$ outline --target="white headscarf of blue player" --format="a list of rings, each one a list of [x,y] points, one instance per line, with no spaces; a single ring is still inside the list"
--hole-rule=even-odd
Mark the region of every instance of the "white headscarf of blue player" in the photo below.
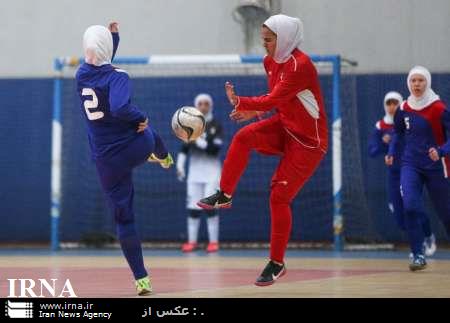
[[[209,94],[205,93],[201,93],[197,95],[194,100],[194,105],[197,109],[198,107],[200,102],[205,101],[207,101],[209,104],[210,108],[206,116],[205,115],[205,120],[208,122],[212,120],[213,116],[213,100],[211,96]]]
[[[299,47],[303,41],[303,24],[300,19],[280,14],[269,17],[266,21],[262,24],[266,26],[277,35],[277,41],[275,53],[273,58],[276,62],[280,64],[286,62],[289,58],[291,54],[294,49]]]
[[[389,114],[387,110],[387,102],[390,100],[396,100],[400,105],[403,101],[403,98],[401,94],[395,91],[391,91],[387,93],[384,98],[384,103],[385,115],[383,119],[386,124],[393,124],[394,122],[393,115]]]
[[[432,103],[440,99],[438,95],[431,89],[431,75],[429,71],[425,67],[421,66],[416,66],[411,69],[408,75],[407,81],[407,85],[410,92],[410,95],[407,100],[408,104],[412,109],[417,110],[421,110],[428,106]],[[417,97],[413,95],[411,90],[410,81],[413,75],[418,75],[416,74],[422,75],[426,80],[426,88],[424,93],[421,97]]]
[[[111,33],[106,27],[99,25],[93,25],[86,29],[83,38],[83,46],[85,58],[86,63],[94,65],[99,66],[107,64],[111,64],[111,62],[113,51],[113,42]]]

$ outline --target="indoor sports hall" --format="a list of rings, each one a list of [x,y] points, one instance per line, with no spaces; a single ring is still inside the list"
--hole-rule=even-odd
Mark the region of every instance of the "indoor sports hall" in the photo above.
[[[7,27],[0,31],[2,54],[0,61],[0,298],[77,296],[83,298],[137,298],[135,279],[127,261],[136,262],[136,253],[128,258],[124,240],[119,239],[109,200],[98,174],[100,167],[90,151],[94,141],[87,130],[97,107],[81,101],[79,71],[89,60],[83,48],[83,35],[90,25],[101,25],[120,36],[120,44],[108,66],[129,76],[130,102],[146,116],[138,125],[156,130],[174,161],[167,170],[160,159],[133,168],[131,197],[135,229],[142,245],[143,260],[153,287],[147,298],[450,298],[450,223],[434,207],[433,190],[422,189],[418,198],[429,222],[419,253],[410,251],[412,230],[405,210],[406,227],[399,227],[390,196],[390,170],[384,161],[388,151],[371,157],[370,146],[373,134],[385,118],[386,92],[397,91],[408,105],[413,92],[408,89],[409,71],[416,65],[425,66],[432,76],[428,84],[447,114],[450,101],[449,0],[420,1],[292,0],[105,1],[4,1],[0,19]],[[229,118],[233,110],[224,83],[231,82],[237,95],[257,97],[271,92],[272,86],[260,34],[263,23],[271,16],[281,14],[300,18],[303,28],[300,50],[307,53],[318,74],[328,133],[328,149],[316,170],[291,202],[292,227],[281,274],[265,287],[254,284],[270,257],[273,175],[284,155],[268,156],[254,151],[232,197],[232,207],[207,213],[189,206],[189,170],[196,159],[188,154],[180,176],[180,156],[184,142],[173,131],[173,115],[180,107],[195,107],[197,94],[209,94],[211,114],[222,129],[217,159],[221,168],[236,132],[259,119],[238,123]],[[442,144],[429,143],[440,154],[432,166],[440,169],[448,187],[445,146],[449,130],[442,116]],[[411,268],[420,253],[427,262]],[[280,111],[275,107],[262,118],[271,118]],[[208,177],[209,168],[200,165],[201,176]],[[191,146],[201,147],[196,138],[186,144]],[[109,96],[98,95],[99,102]],[[213,230],[211,216],[217,221]],[[52,282],[51,288],[41,282]]]

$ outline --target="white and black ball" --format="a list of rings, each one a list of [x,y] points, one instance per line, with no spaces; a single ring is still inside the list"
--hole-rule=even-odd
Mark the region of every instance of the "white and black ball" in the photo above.
[[[171,124],[174,134],[180,139],[185,142],[195,141],[198,137],[202,135],[205,129],[206,121],[204,115],[197,109],[193,107],[184,106],[177,110],[174,114],[172,118]]]

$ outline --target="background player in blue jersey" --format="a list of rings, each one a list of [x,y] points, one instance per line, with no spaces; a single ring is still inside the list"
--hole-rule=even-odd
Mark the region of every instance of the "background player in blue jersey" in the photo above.
[[[102,187],[106,195],[115,220],[117,234],[122,250],[135,278],[138,295],[146,295],[152,292],[151,282],[144,265],[140,239],[136,231],[133,208],[133,198],[134,192],[132,178],[132,172],[135,167],[147,161],[155,161],[160,163],[162,167],[169,168],[173,162],[172,158],[158,134],[148,124],[148,118],[135,106],[131,102],[131,83],[127,73],[111,65],[112,60],[118,47],[119,39],[117,23],[111,23],[108,28],[98,25],[89,27],[84,34],[83,43],[85,58],[85,63],[80,66],[76,74],[77,91],[81,99],[81,111],[86,121],[90,146]]]
[[[384,104],[385,116],[376,123],[368,144],[370,157],[375,157],[381,155],[384,157],[388,152],[389,144],[394,134],[394,114],[403,101],[401,94],[392,90],[386,94],[384,98]],[[403,203],[400,188],[400,175],[401,155],[403,151],[403,142],[399,142],[399,150],[398,148],[392,165],[388,166],[388,184],[387,188],[388,192],[389,209],[393,215],[398,226],[402,231],[406,231],[405,224]],[[423,244],[425,255],[429,256],[433,255],[436,250],[435,236],[432,233],[429,219],[426,213],[423,213],[421,218],[422,220],[422,227],[425,239]]]
[[[414,257],[410,265],[410,270],[420,270],[426,268],[426,261],[422,250],[423,232],[420,219],[424,211],[423,188],[425,184],[437,212],[449,236],[450,236],[450,192],[448,178],[448,156],[450,152],[450,142],[447,138],[447,132],[450,128],[450,113],[444,104],[431,88],[431,75],[427,69],[417,65],[409,72],[407,83],[410,95],[397,111],[394,118],[395,130],[396,134],[391,142],[386,160],[390,165],[397,154],[400,140],[404,140],[404,150],[402,155],[401,174],[401,187],[405,212],[406,228],[409,236],[410,244]]]

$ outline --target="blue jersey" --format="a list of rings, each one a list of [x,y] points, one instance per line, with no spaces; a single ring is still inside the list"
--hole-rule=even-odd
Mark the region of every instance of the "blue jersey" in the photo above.
[[[388,154],[389,145],[382,140],[383,136],[387,134],[391,137],[391,142],[393,139],[395,134],[394,125],[387,123],[382,119],[377,122],[369,140],[368,146],[369,156],[371,157],[375,157],[382,154],[383,156]],[[394,170],[398,171],[400,169],[401,159],[401,155],[403,151],[403,143],[401,140],[398,144],[398,148],[395,152],[394,161],[393,165],[389,167],[389,170]]]
[[[89,140],[91,148],[92,155],[94,159],[111,156],[125,148],[127,144],[138,136],[137,129],[138,124],[145,121],[146,117],[137,107],[132,104],[130,99],[131,93],[131,88],[129,76],[126,72],[109,64],[99,66],[83,63],[79,68],[76,74],[77,90],[81,100],[81,111],[87,124]],[[113,42],[114,48],[113,53],[116,52],[118,44],[118,34],[113,32]]]
[[[447,138],[447,133],[450,129],[450,113],[446,108],[442,101],[436,101],[427,107],[419,111],[412,109],[406,101],[402,105],[395,113],[394,120],[396,134],[391,142],[389,149],[389,154],[394,156],[398,147],[399,142],[403,137],[405,144],[404,151],[402,157],[402,164],[419,168],[424,170],[443,169],[446,175],[449,164],[446,156],[450,154],[450,142]],[[429,149],[433,147],[438,150],[442,160],[437,162],[432,161],[429,155]]]

